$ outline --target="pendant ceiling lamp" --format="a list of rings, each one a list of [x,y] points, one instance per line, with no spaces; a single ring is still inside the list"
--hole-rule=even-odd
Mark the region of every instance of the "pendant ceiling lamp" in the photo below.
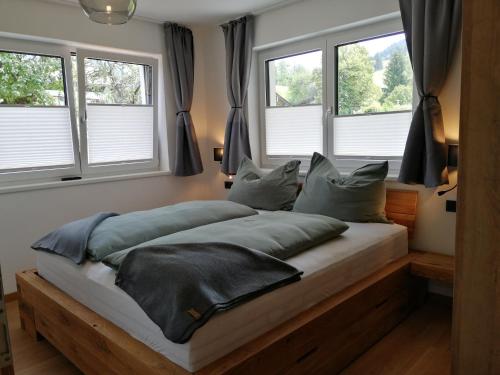
[[[79,0],[81,6],[87,15],[92,21],[103,24],[116,25],[123,24],[133,17],[137,7],[137,0]]]

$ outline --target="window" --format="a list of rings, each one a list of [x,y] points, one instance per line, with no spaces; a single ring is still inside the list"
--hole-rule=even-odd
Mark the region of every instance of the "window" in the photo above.
[[[398,173],[412,116],[413,94],[413,76],[400,19],[392,19],[342,31],[322,37],[261,51],[258,56],[261,93],[262,153],[263,165],[269,167],[282,163],[291,158],[301,158],[305,167],[314,151],[330,156],[342,172],[349,172],[371,160],[389,160],[391,174]]]
[[[156,110],[153,80],[153,70],[156,66],[154,61],[123,56],[105,54],[88,51],[77,51],[79,75],[79,86],[82,138],[86,147],[82,151],[85,170],[97,172],[112,169],[142,169],[155,166],[158,162],[157,144]]]
[[[403,155],[411,118],[413,83],[411,66],[403,32],[342,45],[335,46],[336,88],[336,116],[333,121],[334,125],[334,156],[338,157],[397,158]]]
[[[27,179],[56,178],[133,170],[142,171],[155,169],[158,165],[157,94],[157,60],[150,58],[104,53],[95,51],[79,50],[48,44],[0,38],[0,182]]]
[[[319,50],[266,61],[266,71],[267,83],[265,118],[266,122],[266,154],[271,157],[289,155],[310,156],[317,150],[322,148],[323,124],[322,116],[323,106],[322,50]]]
[[[67,85],[67,70],[66,66],[68,55],[63,51],[49,48],[45,54],[3,49],[0,52],[0,180],[23,179],[39,175],[39,171],[46,170],[48,175],[60,175],[76,173],[78,166],[75,127],[72,118],[71,104],[72,100],[68,94]]]

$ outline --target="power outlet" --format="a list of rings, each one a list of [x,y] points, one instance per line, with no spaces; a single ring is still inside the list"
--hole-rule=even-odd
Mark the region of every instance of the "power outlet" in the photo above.
[[[446,212],[456,212],[456,200],[446,200]]]

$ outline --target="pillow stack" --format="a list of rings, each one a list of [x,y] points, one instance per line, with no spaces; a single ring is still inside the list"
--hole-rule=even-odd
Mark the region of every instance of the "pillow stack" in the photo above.
[[[256,167],[252,161],[246,157],[242,160],[228,197],[229,200],[254,208],[272,211],[287,210],[309,214],[317,214],[332,217],[343,221],[354,222],[365,222],[392,223],[385,217],[386,192],[385,179],[388,173],[388,162],[368,164],[357,169],[347,176],[343,176],[326,157],[318,153],[314,153],[310,166],[301,191],[297,198],[298,178],[300,161],[296,160],[291,161],[275,169],[268,174]]]

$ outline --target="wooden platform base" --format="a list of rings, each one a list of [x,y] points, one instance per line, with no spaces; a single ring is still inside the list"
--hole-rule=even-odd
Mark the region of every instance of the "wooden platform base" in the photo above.
[[[391,330],[417,306],[425,293],[425,281],[410,274],[411,255],[390,264],[383,269],[309,309],[274,329],[197,372],[197,374],[282,374],[325,373],[334,374],[339,372]],[[133,338],[121,329],[95,313],[40,277],[34,270],[20,272],[16,275],[21,319],[24,329],[34,338],[44,337],[86,374],[187,374],[188,372]]]

